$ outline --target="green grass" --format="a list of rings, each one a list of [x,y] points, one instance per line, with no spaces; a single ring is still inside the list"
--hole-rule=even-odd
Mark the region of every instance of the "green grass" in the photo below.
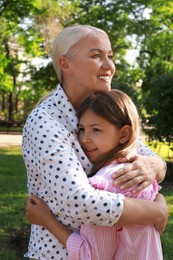
[[[3,133],[8,132],[20,132],[21,134],[23,127],[21,126],[2,126],[1,124],[0,128],[0,132],[5,132]]]
[[[29,235],[29,225],[27,220],[25,216],[25,202],[27,197],[26,178],[26,173],[23,160],[21,153],[21,147],[0,148],[0,215],[0,259],[5,260],[24,260],[23,254],[27,251],[27,243]],[[172,260],[173,258],[172,242],[173,226],[173,185],[168,184],[164,183],[162,191],[167,201],[169,206],[169,221],[165,231],[162,235],[161,238],[163,246],[164,256],[164,260]]]
[[[22,256],[26,249],[26,244],[24,244],[24,236],[28,235],[28,230],[29,225],[25,216],[25,202],[27,197],[26,178],[26,173],[21,152],[21,147],[17,147],[13,148],[0,148],[0,212],[0,259],[6,260],[20,259],[24,259]],[[15,249],[18,248],[18,250]]]
[[[165,197],[168,204],[169,210],[169,217],[168,224],[164,232],[161,236],[162,245],[163,249],[164,256],[164,260],[172,260],[173,258],[173,251],[172,246],[173,240],[172,236],[173,232],[173,192],[172,194],[173,187],[173,183],[170,185],[169,183],[165,183],[164,185],[163,183],[162,193]]]

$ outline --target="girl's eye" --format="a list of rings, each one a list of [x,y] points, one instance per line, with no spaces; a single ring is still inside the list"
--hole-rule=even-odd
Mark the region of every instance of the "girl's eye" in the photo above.
[[[82,132],[84,132],[84,128],[80,127],[78,129],[78,134]]]
[[[93,128],[93,132],[100,132],[101,130],[97,128]]]

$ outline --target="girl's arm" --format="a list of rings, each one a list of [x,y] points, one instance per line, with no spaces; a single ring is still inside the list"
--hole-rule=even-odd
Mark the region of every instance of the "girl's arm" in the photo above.
[[[27,201],[26,206],[26,214],[30,222],[30,223],[40,225],[44,227],[51,233],[52,233],[61,244],[66,247],[66,243],[69,236],[71,235],[72,231],[71,231],[64,225],[60,223],[52,213],[47,205],[43,200],[36,196],[30,196]]]

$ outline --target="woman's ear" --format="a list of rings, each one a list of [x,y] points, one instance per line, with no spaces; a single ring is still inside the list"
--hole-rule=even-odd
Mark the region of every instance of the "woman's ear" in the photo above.
[[[70,75],[71,71],[70,67],[70,63],[68,59],[66,57],[62,56],[61,56],[59,60],[60,65],[63,72]]]
[[[131,132],[131,127],[128,125],[124,125],[120,130],[120,144],[124,144],[125,143],[129,140]]]

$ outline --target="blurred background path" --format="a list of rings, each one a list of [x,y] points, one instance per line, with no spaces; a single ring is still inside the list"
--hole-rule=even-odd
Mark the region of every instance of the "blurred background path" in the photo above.
[[[13,146],[17,146],[22,144],[22,135],[18,134],[0,134],[0,147],[6,147]]]

